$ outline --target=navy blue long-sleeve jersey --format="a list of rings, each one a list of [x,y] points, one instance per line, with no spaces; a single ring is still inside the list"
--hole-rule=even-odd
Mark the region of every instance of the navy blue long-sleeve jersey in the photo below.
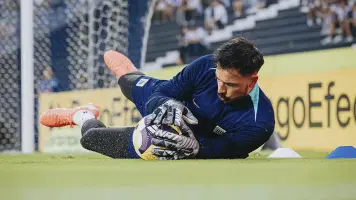
[[[269,138],[273,132],[275,124],[273,108],[269,100],[257,84],[255,86],[246,98],[231,103],[225,104],[218,98],[217,91],[218,87],[215,73],[216,67],[216,62],[213,55],[209,55],[200,58],[190,64],[169,81],[161,81],[155,88],[146,105],[147,114],[152,112],[159,106],[169,98],[173,98],[177,100],[182,101],[198,120],[198,125],[190,125],[191,128],[200,144],[200,149],[197,158],[247,158],[248,154],[264,144]]]

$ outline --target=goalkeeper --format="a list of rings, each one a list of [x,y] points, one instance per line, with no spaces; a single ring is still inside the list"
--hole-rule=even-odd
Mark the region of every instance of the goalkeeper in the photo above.
[[[162,159],[183,159],[192,158],[207,159],[230,158],[247,158],[249,153],[255,150],[265,143],[273,133],[275,124],[273,108],[269,100],[258,85],[258,73],[264,63],[263,56],[254,45],[244,38],[234,38],[220,46],[213,55],[203,56],[190,64],[170,80],[160,80],[146,76],[137,70],[127,57],[115,51],[105,52],[104,59],[108,67],[118,78],[118,83],[124,95],[135,104],[142,116],[146,116],[151,124],[173,124],[179,127],[184,134],[179,135],[160,130],[151,129],[152,143],[156,146],[166,148],[156,148],[151,152]],[[115,158],[138,158],[134,150],[132,142],[132,133],[135,127],[113,128],[106,128],[104,124],[97,119],[100,110],[93,104],[70,109],[52,109],[42,114],[40,121],[44,125],[51,127],[59,127],[69,125],[81,125],[82,136],[81,143],[84,148]]]

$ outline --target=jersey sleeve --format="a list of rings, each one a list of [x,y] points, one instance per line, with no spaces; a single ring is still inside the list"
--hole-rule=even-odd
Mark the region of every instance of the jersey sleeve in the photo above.
[[[204,70],[212,59],[212,55],[208,55],[200,58],[196,60],[187,66],[180,72],[170,80],[163,83],[157,87],[151,96],[146,104],[146,109],[148,113],[152,113],[155,109],[166,101],[170,99],[175,99],[179,101],[184,101],[189,99],[193,97],[194,92],[198,86]]]
[[[199,136],[198,140],[200,144],[200,149],[198,153],[197,158],[204,159],[231,158],[247,158],[249,153],[260,147],[262,145],[269,139],[273,132],[260,127],[254,126],[244,126],[239,132],[233,133],[226,133],[226,134],[213,137],[205,136]]]

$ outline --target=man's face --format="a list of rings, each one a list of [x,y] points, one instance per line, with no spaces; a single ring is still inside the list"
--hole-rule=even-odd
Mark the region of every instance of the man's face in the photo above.
[[[43,75],[46,81],[47,80],[48,80],[52,78],[52,71],[48,69],[46,69],[43,71]]]
[[[249,93],[253,88],[258,79],[258,75],[257,74],[242,76],[237,69],[229,69],[225,70],[219,67],[219,64],[216,70],[216,75],[218,87],[218,91],[217,92],[219,97],[224,103],[228,103],[239,99],[244,96],[247,96]]]

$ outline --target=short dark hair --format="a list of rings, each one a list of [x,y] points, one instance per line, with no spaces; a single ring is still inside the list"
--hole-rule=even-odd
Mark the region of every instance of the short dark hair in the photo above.
[[[241,75],[251,75],[258,72],[264,63],[264,59],[263,56],[255,46],[255,45],[243,37],[235,38],[223,44],[215,51],[215,58],[218,63],[222,69],[237,69]]]

